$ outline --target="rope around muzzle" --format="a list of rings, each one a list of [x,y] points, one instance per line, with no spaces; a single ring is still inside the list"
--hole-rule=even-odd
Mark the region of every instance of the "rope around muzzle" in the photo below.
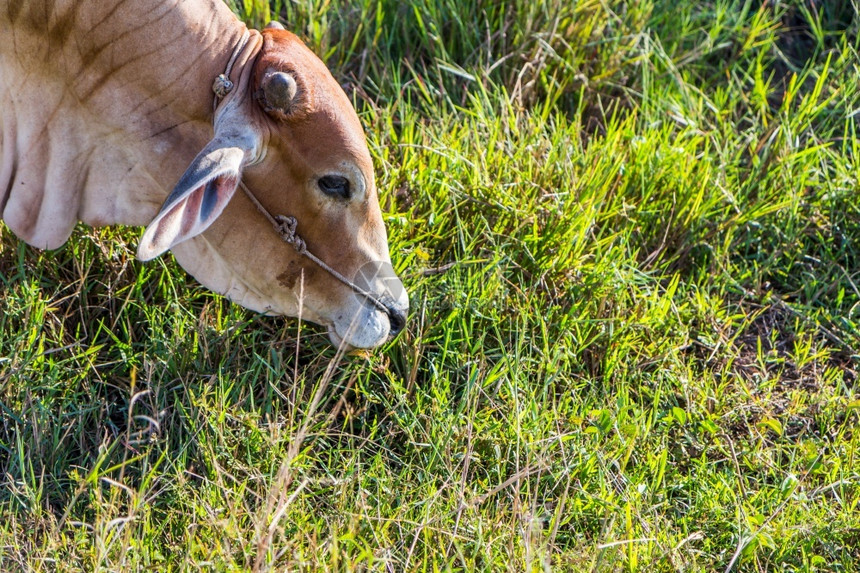
[[[266,209],[249,188],[245,185],[240,176],[238,184],[257,209],[271,224],[277,235],[286,243],[292,246],[298,254],[308,258],[339,281],[368,300],[387,315],[391,314],[390,308],[375,295],[355,284],[308,250],[306,243],[297,233],[298,221],[294,216],[272,215],[270,211]],[[216,77],[212,87],[214,95],[213,112],[217,112],[218,105],[234,87],[234,83],[229,79],[234,65],[240,53],[244,48],[250,38],[250,33],[246,30],[237,46],[234,50],[224,73]]]

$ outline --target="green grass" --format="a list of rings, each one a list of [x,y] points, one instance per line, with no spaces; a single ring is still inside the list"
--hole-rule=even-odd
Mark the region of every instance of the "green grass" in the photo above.
[[[51,253],[25,247],[4,228],[0,243],[0,570],[160,570],[857,571],[860,567],[860,398],[857,383],[860,337],[860,174],[858,16],[848,2],[708,0],[477,2],[469,0],[234,3],[242,16],[259,26],[276,14],[323,56],[354,99],[369,136],[394,263],[411,293],[408,331],[376,353],[338,358],[321,330],[298,322],[255,315],[203,290],[169,258],[143,265],[132,258],[139,229],[79,229],[66,247]]]

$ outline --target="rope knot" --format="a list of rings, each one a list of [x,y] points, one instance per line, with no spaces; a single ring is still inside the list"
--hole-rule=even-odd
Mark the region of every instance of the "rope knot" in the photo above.
[[[218,99],[222,99],[233,89],[234,85],[233,83],[226,74],[221,74],[215,78],[212,89]]]
[[[276,231],[283,240],[294,247],[298,253],[304,255],[308,253],[306,243],[297,233],[297,218],[290,216],[278,215],[274,217],[275,222],[274,227]]]

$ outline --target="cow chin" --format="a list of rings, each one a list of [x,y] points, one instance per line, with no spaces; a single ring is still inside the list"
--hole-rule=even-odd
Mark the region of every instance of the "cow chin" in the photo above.
[[[316,308],[309,299],[300,308],[284,300],[279,304],[251,287],[218,254],[203,237],[198,236],[172,248],[175,258],[184,269],[206,287],[225,296],[233,302],[251,310],[271,315],[300,316],[305,320],[327,327],[331,342],[337,347],[345,345],[346,350],[374,348],[384,343],[388,338],[390,331],[390,323],[385,313],[352,295],[338,307],[326,309]]]

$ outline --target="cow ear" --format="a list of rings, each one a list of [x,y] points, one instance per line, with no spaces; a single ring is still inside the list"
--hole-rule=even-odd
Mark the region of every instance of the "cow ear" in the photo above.
[[[224,145],[216,138],[199,153],[163,204],[158,214],[145,230],[137,250],[137,257],[144,261],[155,258],[176,245],[205,231],[223,211],[239,184],[245,152],[241,147]]]

